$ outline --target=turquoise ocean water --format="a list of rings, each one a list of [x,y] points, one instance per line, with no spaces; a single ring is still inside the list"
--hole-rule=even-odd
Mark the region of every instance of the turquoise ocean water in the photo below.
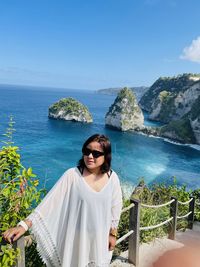
[[[16,133],[14,135],[15,144],[20,147],[22,160],[25,167],[31,166],[41,181],[41,186],[45,185],[48,189],[51,188],[63,172],[68,168],[75,166],[81,155],[81,147],[86,138],[95,133],[103,133],[110,137],[112,144],[113,156],[112,167],[119,175],[122,182],[131,190],[131,185],[136,185],[140,177],[144,177],[146,183],[164,182],[171,183],[175,175],[179,184],[186,184],[188,188],[195,188],[200,187],[200,150],[187,146],[174,144],[159,138],[155,138],[129,132],[122,132],[109,129],[104,127],[104,117],[115,96],[99,94],[93,91],[79,90],[70,90],[46,88],[35,88],[15,86],[6,86],[0,85],[0,134],[4,133],[9,119],[9,115],[14,115]],[[88,106],[94,120],[93,124],[84,124],[71,122],[52,120],[48,118],[48,107],[53,103],[61,98],[71,96]],[[152,124],[147,119],[146,124]]]

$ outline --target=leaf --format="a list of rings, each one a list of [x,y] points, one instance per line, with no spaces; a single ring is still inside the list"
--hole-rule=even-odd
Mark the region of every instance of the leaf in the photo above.
[[[39,180],[35,180],[33,183],[34,186],[38,186],[39,182]]]
[[[32,174],[32,168],[28,168],[27,172],[28,176],[31,176]]]
[[[23,168],[22,175],[26,177],[27,176],[27,172],[25,168],[24,170]]]
[[[3,188],[5,189],[1,191],[4,191],[2,192],[3,196],[8,197],[10,194],[10,189],[8,188]]]

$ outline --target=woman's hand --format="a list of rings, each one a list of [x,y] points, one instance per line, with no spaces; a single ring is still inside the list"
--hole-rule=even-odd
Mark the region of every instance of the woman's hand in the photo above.
[[[112,235],[109,235],[109,251],[110,251],[114,250],[116,243],[116,237]]]
[[[16,226],[18,227],[11,228],[7,230],[3,233],[3,238],[10,243],[12,243],[21,237],[26,231],[22,226]]]

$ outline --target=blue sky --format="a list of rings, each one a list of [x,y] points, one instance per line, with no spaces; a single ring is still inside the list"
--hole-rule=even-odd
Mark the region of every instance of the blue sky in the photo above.
[[[187,72],[200,73],[200,29],[199,24],[200,0],[77,0],[25,0],[1,0],[0,5],[0,84],[16,84],[45,86],[95,90],[107,87],[152,85],[155,80],[161,76],[172,76]]]

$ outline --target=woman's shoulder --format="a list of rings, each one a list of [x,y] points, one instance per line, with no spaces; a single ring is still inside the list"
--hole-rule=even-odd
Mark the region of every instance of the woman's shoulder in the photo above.
[[[118,182],[116,183],[120,182],[120,180],[118,175],[112,168],[111,173],[112,171],[111,175],[112,179],[115,183]]]
[[[114,171],[116,170],[110,169],[111,175],[117,177],[118,177],[117,173]]]
[[[68,169],[63,173],[66,175],[74,174],[77,173],[77,167],[72,167]]]
[[[62,175],[59,180],[62,181],[66,181],[68,183],[73,182],[73,181],[75,178],[77,173],[77,169],[76,167],[72,167],[72,168],[67,169]]]

